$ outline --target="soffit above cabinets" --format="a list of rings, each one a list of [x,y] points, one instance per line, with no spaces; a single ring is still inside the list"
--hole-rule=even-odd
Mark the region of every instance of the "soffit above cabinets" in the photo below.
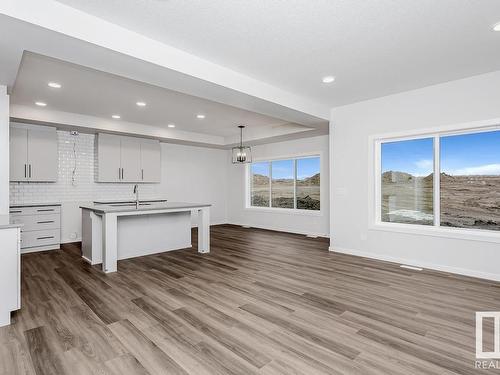
[[[127,134],[144,135],[168,141],[169,135],[175,138],[176,134],[184,137],[187,142],[206,141],[198,143],[210,144],[223,148],[233,144],[238,136],[237,124],[245,124],[248,129],[248,138],[258,143],[268,138],[277,139],[293,136],[315,135],[319,133],[316,128],[288,121],[167,89],[33,53],[25,52],[20,67],[11,95],[11,104],[14,116],[28,121],[35,120],[48,124],[60,124],[65,128],[79,116],[86,121],[89,127],[96,131],[101,130]],[[47,106],[37,107],[35,103],[42,100]],[[327,133],[327,122],[324,122],[321,133]],[[99,122],[106,122],[107,128],[100,128]],[[51,87],[48,83],[56,83],[62,87]],[[74,128],[78,128],[78,123],[74,123]],[[203,114],[203,119],[197,118]],[[138,102],[145,105],[139,106]]]

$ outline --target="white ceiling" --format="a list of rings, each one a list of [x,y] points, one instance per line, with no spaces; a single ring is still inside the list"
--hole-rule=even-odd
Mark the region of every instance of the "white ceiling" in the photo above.
[[[166,128],[169,123],[175,124],[177,130],[213,135],[228,138],[239,134],[238,124],[247,125],[247,132],[254,134],[261,132],[266,128],[283,129],[287,132],[291,131],[308,130],[305,126],[290,123],[283,120],[193,96],[110,74],[29,52],[24,54],[11,95],[11,105],[34,107],[37,100],[48,104],[39,111],[52,111],[69,112],[111,120],[111,115],[120,114],[121,120],[112,120],[118,123],[123,121]],[[57,82],[63,86],[59,89],[49,88],[48,82]],[[135,104],[139,101],[147,103],[146,107],[139,107]],[[196,114],[204,114],[206,119],[197,119]]]
[[[491,26],[500,21],[500,0],[296,0],[280,1],[258,0],[247,1],[241,0],[57,0],[63,3],[249,76],[332,107],[500,69],[500,33],[491,32]],[[321,76],[336,75],[336,82],[328,86],[321,83]]]

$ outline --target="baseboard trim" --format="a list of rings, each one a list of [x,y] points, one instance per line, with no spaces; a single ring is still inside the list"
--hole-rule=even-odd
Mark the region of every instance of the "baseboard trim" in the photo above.
[[[291,230],[287,228],[278,227],[274,226],[254,225],[246,223],[230,222],[231,223],[226,223],[231,225],[246,226],[253,228],[268,230],[275,231],[297,234],[308,236],[313,236],[318,237],[329,238],[329,235],[324,233],[313,233],[305,231],[301,231]]]
[[[62,241],[61,244],[70,244],[77,245],[81,243],[82,241],[81,237],[80,239],[74,239]]]
[[[341,248],[336,246],[330,246],[328,251],[350,255],[384,261],[398,264],[404,264],[416,267],[459,275],[494,281],[500,281],[500,274],[489,273],[455,267],[446,266],[437,264],[423,262],[416,260],[393,257],[380,254],[375,254],[352,249]]]
[[[221,222],[212,222],[211,221],[210,226],[222,225],[227,224],[229,224],[225,221]],[[191,228],[197,228],[198,226],[198,224],[196,223],[192,223],[191,226]]]
[[[28,254],[32,253],[45,251],[58,250],[60,249],[60,245],[58,244],[54,244],[56,245],[46,245],[42,246],[25,248],[21,248],[21,254]]]

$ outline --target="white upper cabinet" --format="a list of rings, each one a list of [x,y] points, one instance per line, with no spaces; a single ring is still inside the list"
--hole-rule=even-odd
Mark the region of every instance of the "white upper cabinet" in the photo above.
[[[28,177],[28,163],[27,159],[28,151],[27,135],[28,131],[24,128],[20,128],[10,127],[10,181],[27,181]]]
[[[16,127],[10,127],[10,181],[57,182],[58,166],[58,157],[57,134],[55,128],[39,127]]]
[[[160,165],[161,153],[159,141],[125,136],[121,136],[99,133],[97,139],[98,170],[97,179],[98,182],[160,182]]]
[[[141,139],[130,137],[121,137],[121,157],[122,179],[123,182],[136,182],[141,181]]]
[[[34,181],[57,181],[58,167],[57,133],[55,129],[51,130],[47,130],[29,129],[27,141],[28,145],[28,158],[29,166],[28,170],[29,180]]]
[[[159,183],[161,180],[161,149],[160,142],[153,140],[143,139],[141,142],[141,178],[142,182],[155,182]]]
[[[102,182],[121,182],[121,137],[107,134],[98,134],[97,139],[98,168],[97,181]]]

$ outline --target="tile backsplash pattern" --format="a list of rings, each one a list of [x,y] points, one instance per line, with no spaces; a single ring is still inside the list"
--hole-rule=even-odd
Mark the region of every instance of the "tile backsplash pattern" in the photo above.
[[[57,131],[59,160],[58,179],[56,183],[16,182],[10,183],[10,204],[19,204],[49,202],[83,202],[97,200],[133,199],[133,183],[96,183],[94,178],[97,167],[96,154],[94,148],[95,135],[89,134],[72,135],[67,131]],[[158,197],[162,196],[161,184],[140,184],[140,197],[145,199]],[[75,184],[72,183],[72,173],[76,162]],[[74,149],[77,153],[75,158]]]

